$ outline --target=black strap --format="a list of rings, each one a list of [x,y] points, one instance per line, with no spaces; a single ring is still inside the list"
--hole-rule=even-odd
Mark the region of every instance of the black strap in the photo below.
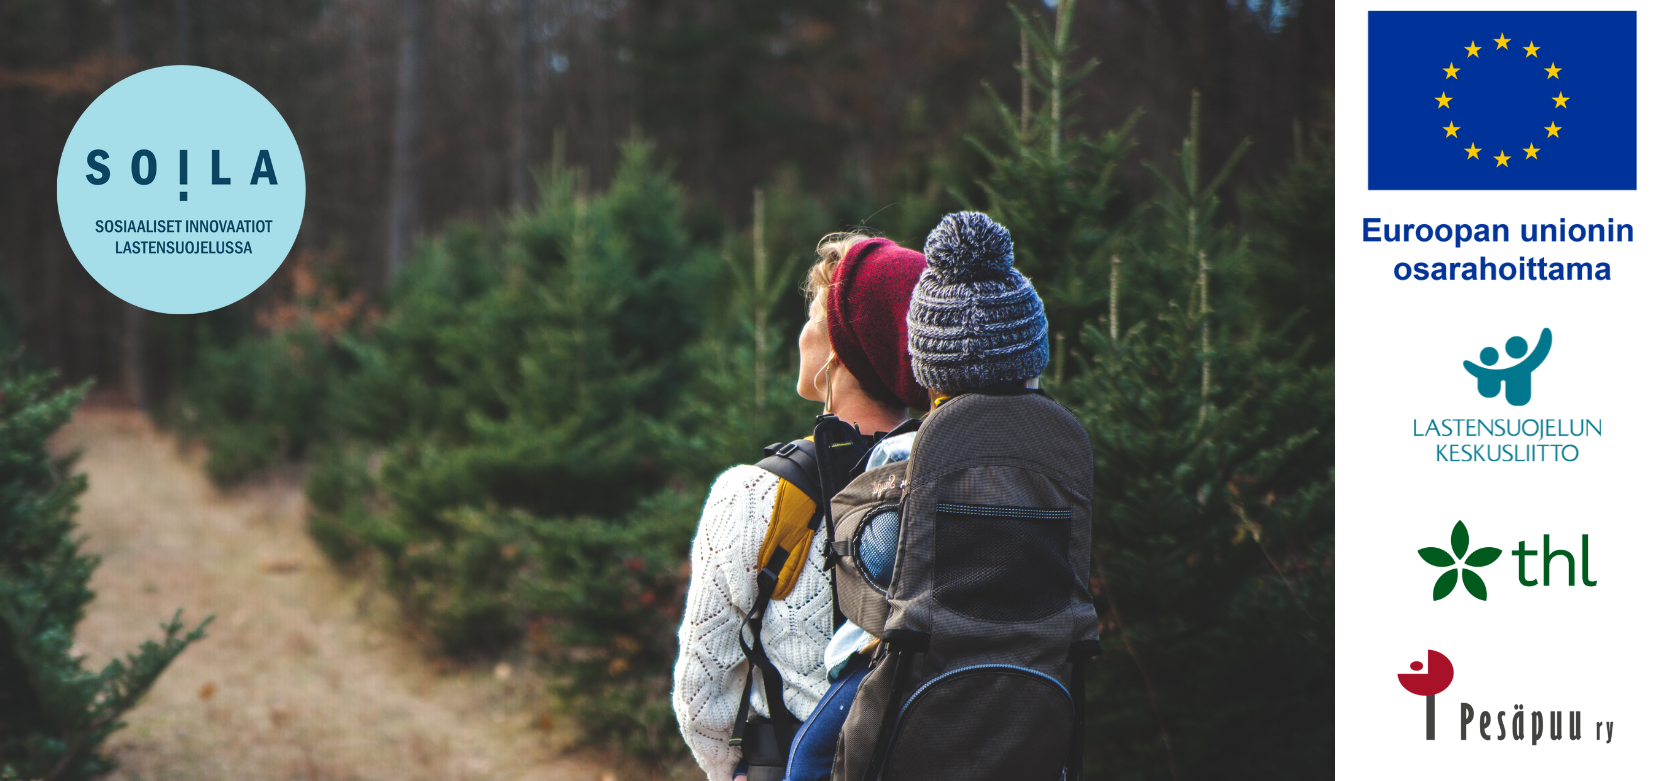
[[[756,465],[790,483],[816,503],[817,508],[807,526],[813,530],[830,519],[831,511],[828,500],[845,482],[832,474],[836,470],[850,470],[857,458],[874,440],[858,434],[856,428],[839,422],[834,415],[819,416],[813,440],[797,440],[764,448],[765,457]],[[750,714],[751,672],[755,667],[762,675],[774,733],[784,761],[798,724],[785,704],[782,677],[764,651],[761,633],[762,623],[781,571],[791,553],[779,547],[756,577],[757,593],[746,623],[753,639],[750,648],[744,637],[738,639],[750,667],[729,744],[740,747],[747,740],[747,724]],[[844,619],[834,598],[833,626],[837,628]],[[825,444],[833,451],[846,450],[819,456]],[[833,541],[833,526],[828,523],[827,542]],[[829,469],[830,477],[824,478],[824,468]],[[834,575],[830,571],[832,593]]]
[[[877,439],[874,435],[862,435],[855,426],[844,422],[832,414],[824,414],[817,418],[813,431],[813,438],[816,449],[817,473],[820,481],[822,493],[818,501],[824,505],[850,481],[854,469]],[[823,508],[826,520],[832,520],[829,507]]]
[[[1082,781],[1083,775],[1084,725],[1085,711],[1085,665],[1088,659],[1101,653],[1100,643],[1095,639],[1077,641],[1070,645],[1068,658],[1072,665],[1072,693],[1074,708],[1074,721],[1067,765],[1068,770],[1066,777],[1067,781]]]
[[[813,501],[821,502],[821,485],[817,470],[816,443],[802,439],[782,444],[772,445],[764,448],[765,458],[758,462],[757,466],[791,483]]]
[[[813,430],[813,438],[816,449],[817,470],[822,492],[818,500],[818,509],[825,527],[824,556],[824,569],[828,572],[831,583],[832,605],[831,626],[837,629],[846,619],[841,609],[838,597],[837,576],[834,566],[837,560],[832,551],[835,530],[831,500],[852,478],[857,468],[861,467],[868,451],[880,438],[874,435],[864,435],[853,425],[844,422],[832,414],[824,414],[817,417]]]
[[[895,658],[897,664],[887,697],[886,704],[869,763],[863,776],[864,781],[876,781],[884,771],[884,764],[897,722],[900,695],[906,687],[915,653],[927,653],[931,642],[931,634],[903,628],[889,629],[883,637],[887,652]]]
[[[732,746],[741,745],[746,735],[746,723],[751,711],[752,670],[757,667],[763,678],[766,698],[779,753],[785,759],[798,725],[785,703],[782,677],[765,652],[761,634],[763,619],[776,585],[779,573],[789,554],[785,549],[778,548],[768,565],[758,573],[756,581],[757,593],[746,623],[753,639],[750,647],[743,636],[737,639],[748,661],[747,677],[730,742]]]
[[[813,530],[827,521],[825,552],[833,542],[832,510],[829,501],[849,480],[854,467],[861,466],[861,457],[880,437],[863,436],[855,427],[839,421],[837,417],[827,414],[818,417],[812,440],[797,440],[764,448],[765,457],[756,465],[790,483],[818,505],[807,527]],[[752,638],[750,647],[744,636],[737,639],[748,661],[747,677],[729,745],[743,746],[747,739],[747,725],[751,712],[752,669],[758,669],[762,676],[777,749],[784,762],[799,723],[785,705],[784,680],[765,652],[762,639],[762,623],[780,574],[791,552],[779,546],[756,578],[757,592],[746,622]],[[837,628],[845,620],[835,597],[832,627]],[[827,559],[832,594],[836,594],[831,559]]]
[[[895,628],[887,630],[884,634],[883,640],[901,649],[914,653],[925,653],[929,650],[931,643],[931,634],[906,628]]]
[[[879,439],[875,436],[861,434],[855,426],[848,424],[831,414],[823,414],[817,418],[813,431],[813,438],[816,450],[817,471],[822,491],[817,498],[819,512],[827,526],[825,543],[823,549],[827,554],[833,541],[834,529],[831,500],[852,479],[854,468],[860,466],[866,453]],[[832,569],[836,559],[830,555],[825,555],[824,569]]]
[[[909,418],[890,431],[880,436],[879,439],[883,440],[904,433],[918,431],[923,421],[919,418]]]
[[[730,747],[742,747],[746,738],[746,729],[751,711],[750,707],[751,675],[752,665],[749,657],[746,684],[739,705],[729,743]]]

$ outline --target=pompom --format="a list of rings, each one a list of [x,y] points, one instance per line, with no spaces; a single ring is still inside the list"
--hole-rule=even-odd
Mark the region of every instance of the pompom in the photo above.
[[[947,215],[927,237],[924,250],[928,265],[943,284],[966,283],[1009,278],[1014,262],[1012,239],[1008,230],[981,212],[959,212]]]

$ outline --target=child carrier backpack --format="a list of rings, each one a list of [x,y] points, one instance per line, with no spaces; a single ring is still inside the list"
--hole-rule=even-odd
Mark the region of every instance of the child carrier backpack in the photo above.
[[[832,773],[833,781],[1051,781],[1082,778],[1084,663],[1098,652],[1098,623],[1089,588],[1090,522],[1093,468],[1090,444],[1082,427],[1067,409],[1036,391],[1017,386],[996,386],[944,400],[921,424],[907,459],[864,472],[830,499],[833,539],[826,551],[836,574],[836,600],[846,617],[882,640],[842,727]],[[816,439],[822,461],[823,427],[819,423]]]

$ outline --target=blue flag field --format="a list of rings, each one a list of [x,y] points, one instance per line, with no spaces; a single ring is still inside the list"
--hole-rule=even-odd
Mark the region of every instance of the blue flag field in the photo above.
[[[1539,12],[1435,12],[1377,11],[1369,13],[1369,190],[1631,190],[1636,189],[1636,13],[1631,11]]]

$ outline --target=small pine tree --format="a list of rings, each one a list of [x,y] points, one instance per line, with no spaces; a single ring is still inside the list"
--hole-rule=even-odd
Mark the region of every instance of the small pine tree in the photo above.
[[[786,177],[770,190],[756,195],[753,223],[746,240],[725,245],[721,255],[731,273],[717,290],[711,321],[687,353],[695,371],[669,415],[651,422],[670,475],[666,486],[619,519],[580,518],[527,525],[534,574],[521,580],[519,598],[544,632],[532,633],[532,646],[556,674],[555,690],[589,735],[648,761],[687,762],[687,757],[670,704],[676,628],[687,595],[689,550],[710,482],[727,466],[757,461],[763,445],[805,434],[820,406],[796,396],[789,336],[798,326],[777,310],[805,313],[796,285],[808,265],[792,246],[810,247],[823,228],[816,207],[800,202]]]
[[[1120,229],[1137,203],[1118,187],[1117,171],[1136,145],[1130,137],[1143,112],[1135,111],[1122,126],[1095,139],[1069,133],[1078,118],[1071,112],[1079,97],[1074,87],[1098,65],[1095,59],[1075,68],[1071,63],[1076,48],[1070,39],[1077,0],[1061,0],[1051,24],[1011,6],[1025,37],[1024,60],[1018,67],[1031,89],[1041,96],[1036,109],[1024,106],[1019,115],[988,85],[989,97],[1002,135],[1003,149],[994,151],[972,135],[969,142],[982,153],[991,171],[976,184],[986,197],[986,212],[1010,229],[1015,241],[1017,267],[1033,281],[1044,302],[1055,339],[1076,338],[1081,324],[1097,320],[1106,304],[1110,258],[1123,253],[1125,232]],[[1060,374],[1063,347],[1058,345],[1052,375]],[[957,193],[965,208],[975,208],[962,193]]]
[[[546,177],[540,202],[485,229],[463,225],[424,247],[399,284],[389,312],[369,338],[344,337],[356,367],[337,385],[333,413],[350,435],[379,456],[376,474],[350,454],[321,454],[310,482],[314,533],[342,559],[362,544],[376,551],[389,583],[448,653],[502,652],[525,633],[508,553],[520,538],[517,524],[503,523],[513,509],[537,517],[620,517],[663,483],[662,450],[652,422],[669,413],[691,372],[686,353],[698,329],[701,291],[716,269],[694,249],[683,222],[684,197],[646,143],[631,140],[609,189],[594,196],[583,191],[574,172],[559,168]]]
[[[71,457],[53,458],[46,452],[46,439],[68,419],[86,387],[52,392],[50,374],[21,372],[15,355],[0,359],[0,779],[38,779],[42,781],[80,781],[109,771],[115,764],[98,750],[103,740],[122,726],[121,716],[133,707],[180,652],[202,636],[210,618],[184,634],[180,610],[165,624],[163,642],[146,641],[139,650],[93,674],[82,667],[83,656],[72,654],[74,631],[94,595],[87,585],[99,559],[81,553],[73,537],[76,498],[86,487],[85,475],[70,475]]]

